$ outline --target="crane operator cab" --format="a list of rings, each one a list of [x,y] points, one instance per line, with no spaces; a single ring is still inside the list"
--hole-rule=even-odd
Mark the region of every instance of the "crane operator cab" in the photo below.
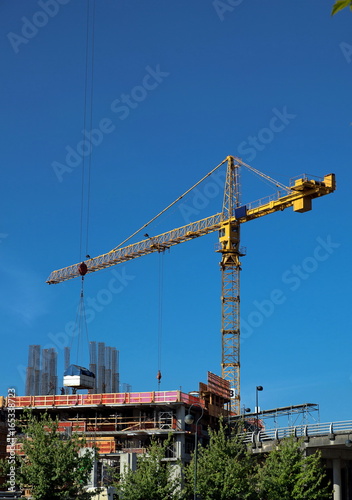
[[[235,209],[235,216],[233,221],[228,220],[222,223],[222,226],[219,231],[219,240],[220,246],[219,251],[228,251],[233,252],[233,251],[241,253],[239,248],[240,238],[240,225],[241,219],[245,218],[247,214],[247,206],[243,206]]]

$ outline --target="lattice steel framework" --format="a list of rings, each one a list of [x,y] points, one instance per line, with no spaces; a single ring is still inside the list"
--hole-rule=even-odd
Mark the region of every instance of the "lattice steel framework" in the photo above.
[[[68,346],[64,347],[64,369],[66,370],[70,365],[70,350],[71,352],[70,347],[66,347]]]
[[[222,292],[221,297],[222,315],[222,325],[221,329],[222,339],[222,377],[230,382],[232,394],[232,408],[236,413],[240,413],[240,271],[241,267],[240,258],[241,254],[240,249],[240,223],[234,218],[236,208],[240,207],[239,164],[235,164],[232,156],[228,160],[223,207],[223,214],[224,222],[220,231],[220,251],[223,257],[220,264],[222,276]]]
[[[113,346],[112,351],[112,368],[111,366],[112,374],[112,382],[111,380],[112,388],[112,393],[119,392],[119,371],[118,373],[119,367],[119,361],[118,357],[119,351],[117,351]]]
[[[96,375],[93,391],[92,389],[91,393],[97,393],[97,379],[98,375],[97,370],[97,351],[96,342],[94,341],[90,341],[89,345],[90,359],[89,370]]]
[[[26,379],[26,395],[39,395],[41,386],[41,368],[40,370],[41,362],[41,345],[29,345],[28,363]]]

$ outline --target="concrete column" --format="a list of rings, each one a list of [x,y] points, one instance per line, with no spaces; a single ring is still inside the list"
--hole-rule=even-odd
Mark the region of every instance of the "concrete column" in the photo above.
[[[332,460],[333,464],[333,489],[334,491],[333,496],[333,500],[342,500],[342,496],[341,477],[341,459],[339,458],[335,458]]]
[[[177,459],[180,459],[184,464],[185,456],[185,434],[183,433],[181,434],[174,434],[174,438],[176,441],[177,445]],[[180,429],[184,430],[185,428],[185,424],[184,420],[185,416],[185,406],[181,406],[177,408],[176,413],[177,424]]]

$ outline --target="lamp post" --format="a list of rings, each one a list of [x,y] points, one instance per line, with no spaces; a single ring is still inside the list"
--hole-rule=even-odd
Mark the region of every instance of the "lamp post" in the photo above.
[[[256,429],[257,433],[259,429],[258,420],[258,415],[259,411],[258,404],[258,392],[263,391],[263,387],[261,386],[256,386]]]
[[[193,406],[198,406],[201,410],[201,414],[197,421],[196,420],[195,437],[195,441],[194,462],[194,500],[197,500],[197,458],[198,436],[198,424],[202,417],[204,412],[203,408],[200,404],[196,403],[191,405],[189,409],[189,413],[186,415],[184,420],[186,424],[190,425],[194,423],[194,417],[191,413],[191,410]]]

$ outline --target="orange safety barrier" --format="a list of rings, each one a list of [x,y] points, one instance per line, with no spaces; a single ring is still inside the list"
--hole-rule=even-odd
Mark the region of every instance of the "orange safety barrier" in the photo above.
[[[59,431],[63,431],[67,429],[68,428],[72,428],[72,430],[78,432],[78,431],[83,432],[87,431],[86,430],[86,426],[85,422],[81,421],[72,421],[64,422],[60,421],[58,425],[58,427]]]
[[[96,394],[55,395],[33,396],[19,396],[11,398],[11,402],[9,406],[14,406],[19,408],[28,407],[41,407],[80,406],[105,405],[141,404],[160,403],[185,402],[190,404],[201,401],[196,397],[188,395],[177,391],[161,391],[122,393]],[[5,398],[5,406],[8,406],[7,398]]]
[[[191,404],[197,405],[201,405],[199,406],[205,407],[205,403],[204,400],[201,399],[196,396],[191,395],[183,393],[181,393],[181,401],[188,404],[193,405]]]
[[[94,447],[98,448],[99,453],[111,453],[116,452],[116,446],[114,438],[100,438],[90,439],[88,438],[86,445],[88,447]]]
[[[104,441],[97,440],[93,441],[94,440],[88,440],[86,444],[86,447],[96,447],[100,453],[104,453],[104,454],[117,452],[116,451],[116,445],[114,440],[109,440],[105,439]],[[16,443],[15,445],[15,449],[9,445],[7,445],[6,450],[8,454],[12,451],[15,451],[16,456],[17,455],[24,455],[23,449],[23,444],[21,443]]]

